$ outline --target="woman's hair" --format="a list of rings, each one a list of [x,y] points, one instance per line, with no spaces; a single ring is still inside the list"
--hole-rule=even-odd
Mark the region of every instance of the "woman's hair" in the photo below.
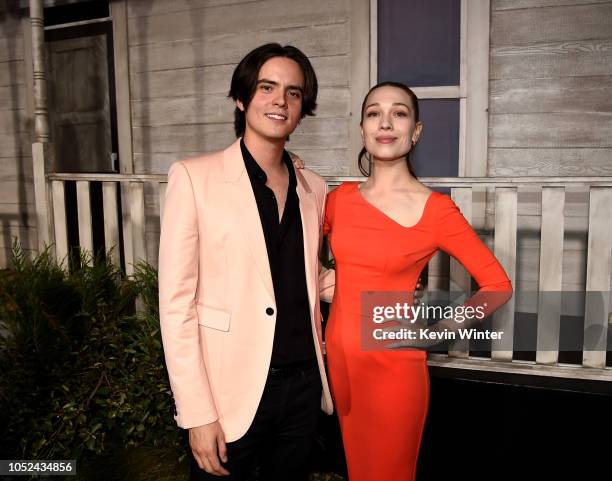
[[[254,96],[257,85],[259,71],[265,62],[276,57],[284,57],[295,61],[300,67],[304,77],[304,88],[302,96],[302,105],[301,118],[307,115],[314,115],[318,88],[317,78],[313,68],[307,57],[298,48],[291,46],[282,46],[277,43],[270,43],[261,46],[248,53],[240,62],[234,71],[228,96],[235,101],[240,100],[244,106],[245,111],[235,108],[234,117],[234,126],[237,137],[243,136],[246,126],[245,112]]]
[[[402,83],[390,81],[386,81],[377,84],[370,89],[362,102],[360,126],[363,122],[365,109],[367,100],[370,94],[375,90],[382,87],[393,87],[401,89],[408,94],[411,99],[415,118],[415,122],[419,122],[419,110],[418,99],[416,95],[409,87]],[[358,156],[358,166],[361,173],[365,176],[368,176],[372,173],[364,167],[363,163],[366,158],[367,151],[364,145]],[[413,177],[417,177],[415,174],[411,164],[410,158],[415,146],[413,145],[408,153],[406,157],[406,162],[410,173]]]

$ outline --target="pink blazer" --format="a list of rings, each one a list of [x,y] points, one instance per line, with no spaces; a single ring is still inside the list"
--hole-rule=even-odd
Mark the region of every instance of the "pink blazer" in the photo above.
[[[176,422],[183,428],[195,427],[219,420],[228,442],[241,438],[252,422],[261,398],[269,369],[275,329],[276,307],[265,242],[256,203],[244,164],[238,140],[225,150],[174,163],[170,168],[162,223],[159,256],[159,301],[162,336],[168,372],[176,406]],[[296,171],[304,243],[306,279],[311,311],[313,337],[323,386],[322,409],[329,414],[333,409],[322,355],[321,317],[319,309],[319,254],[326,189],[325,179],[306,169]],[[268,307],[275,309],[272,317],[266,313]]]

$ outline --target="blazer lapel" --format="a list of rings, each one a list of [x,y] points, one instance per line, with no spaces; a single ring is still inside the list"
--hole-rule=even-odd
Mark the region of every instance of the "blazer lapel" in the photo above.
[[[245,168],[240,146],[240,139],[239,139],[224,151],[224,180],[228,185],[228,193],[232,200],[233,208],[244,235],[265,286],[273,300],[275,299],[273,286],[266,245],[258,209],[250,180]]]
[[[317,267],[320,231],[318,211],[315,194],[311,190],[306,180],[299,169],[295,169],[297,181],[297,190],[299,201],[303,232],[305,268],[306,280],[310,303],[312,319],[314,319],[314,304],[317,298]]]

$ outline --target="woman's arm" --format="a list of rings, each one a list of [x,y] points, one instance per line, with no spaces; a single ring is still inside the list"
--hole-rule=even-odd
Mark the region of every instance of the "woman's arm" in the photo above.
[[[436,232],[437,243],[439,248],[451,255],[461,263],[475,280],[480,288],[463,306],[481,307],[482,317],[464,321],[460,324],[456,322],[439,323],[440,327],[451,329],[466,328],[477,323],[494,312],[511,298],[513,289],[510,279],[497,259],[472,228],[450,196],[444,195],[438,201]]]

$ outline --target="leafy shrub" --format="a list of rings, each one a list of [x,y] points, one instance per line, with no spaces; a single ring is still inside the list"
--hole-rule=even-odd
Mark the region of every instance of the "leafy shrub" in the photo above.
[[[128,278],[117,268],[102,258],[91,259],[82,253],[80,267],[71,272],[57,264],[47,249],[31,261],[27,260],[19,246],[14,243],[12,258],[13,268],[0,271],[0,429],[0,450],[4,458],[39,459],[79,458],[84,453],[101,454],[111,442],[127,447],[145,445],[180,449],[180,434],[172,417],[172,400],[163,358],[157,306],[157,277],[155,269],[144,263],[137,266],[133,278]],[[135,310],[137,301],[142,309]]]

